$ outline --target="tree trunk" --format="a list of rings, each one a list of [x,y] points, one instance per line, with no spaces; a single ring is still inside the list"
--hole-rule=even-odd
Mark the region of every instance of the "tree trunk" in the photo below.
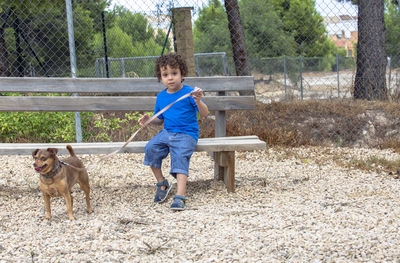
[[[236,75],[239,76],[251,76],[248,61],[247,53],[245,44],[245,40],[243,28],[241,23],[241,19],[237,0],[225,0],[225,7],[227,15],[231,41],[233,53],[233,57],[235,65]]]
[[[4,34],[4,30],[1,26],[0,29],[0,77],[6,77],[10,76],[9,66],[8,61],[8,55],[5,42]]]
[[[10,76],[10,73],[8,59],[8,54],[6,46],[5,37],[5,30],[4,30],[7,24],[7,21],[11,13],[10,11],[8,14],[4,13],[0,13],[0,20],[3,24],[0,24],[0,77],[6,77]]]
[[[358,33],[357,56],[357,70],[355,80],[354,95],[354,99],[381,100],[386,100],[388,97],[386,85],[386,66],[387,62],[386,58],[385,39],[384,3],[384,0],[359,0],[358,11]]]

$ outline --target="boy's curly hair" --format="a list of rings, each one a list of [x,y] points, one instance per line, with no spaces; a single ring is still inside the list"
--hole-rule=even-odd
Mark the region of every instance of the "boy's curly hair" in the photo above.
[[[186,64],[182,57],[179,54],[175,53],[170,53],[159,57],[156,61],[155,68],[156,75],[158,79],[159,83],[161,79],[161,68],[164,68],[168,66],[168,65],[172,68],[179,68],[181,72],[181,74],[184,78],[187,75],[188,69]]]

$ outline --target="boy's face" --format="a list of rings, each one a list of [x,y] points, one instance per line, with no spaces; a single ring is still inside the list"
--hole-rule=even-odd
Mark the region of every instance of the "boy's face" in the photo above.
[[[169,92],[175,92],[179,90],[182,86],[183,77],[179,68],[173,68],[168,65],[165,67],[161,67],[161,82],[162,82],[164,86],[166,86]]]

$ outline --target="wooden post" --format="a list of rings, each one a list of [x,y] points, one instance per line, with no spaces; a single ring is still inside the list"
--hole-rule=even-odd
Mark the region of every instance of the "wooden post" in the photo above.
[[[233,151],[231,152],[223,152],[223,153],[225,156],[227,164],[225,168],[224,175],[224,181],[228,192],[234,192],[235,190],[235,152]]]
[[[176,50],[183,58],[186,62],[188,68],[188,72],[187,76],[196,76],[195,68],[193,36],[192,28],[191,15],[191,10],[193,10],[193,7],[182,7],[180,8],[173,8],[171,9],[173,17],[173,23],[174,41],[176,46]]]
[[[215,137],[226,137],[226,116],[225,111],[216,111],[215,114]],[[214,180],[223,180],[224,176],[224,171],[221,166],[220,166],[216,160],[220,158],[221,153],[217,152],[211,153],[214,158]],[[225,95],[225,92],[218,92],[218,95],[221,96]]]
[[[228,192],[234,192],[235,190],[235,153],[234,151],[231,151],[227,152],[220,152],[216,153],[215,157],[215,161],[218,168],[217,170],[219,174],[219,176],[223,178],[225,184]]]

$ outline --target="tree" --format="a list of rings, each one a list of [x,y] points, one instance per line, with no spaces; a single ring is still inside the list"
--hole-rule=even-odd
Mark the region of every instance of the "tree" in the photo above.
[[[115,15],[115,21],[112,28],[107,28],[106,33],[108,58],[119,58],[149,56],[156,56],[161,54],[163,43],[165,40],[166,34],[159,29],[155,35],[155,31],[151,26],[145,16],[139,13],[132,14],[130,11],[122,7],[117,7],[113,12]],[[124,69],[129,76],[137,76],[148,77],[153,76],[153,63],[145,63],[141,60],[125,60]],[[103,35],[101,31],[95,34],[93,44],[95,52],[100,57],[104,57],[104,50]],[[113,76],[120,76],[121,68],[121,62],[111,63],[111,72],[113,72]]]
[[[68,33],[65,12],[65,2],[53,0],[43,1],[37,0],[31,1],[7,0],[0,2],[0,26],[4,27],[2,33],[0,29],[0,63],[3,67],[0,70],[0,75],[8,75],[17,72],[19,76],[27,73],[28,69],[28,63],[35,71],[37,75],[68,76],[70,71],[69,56]],[[77,61],[83,62],[86,67],[86,63],[93,55],[93,51],[90,45],[91,40],[94,33],[94,22],[90,15],[95,15],[87,10],[87,5],[93,6],[97,4],[103,5],[105,0],[94,0],[89,3],[86,1],[73,1],[73,11]],[[9,12],[12,12],[8,19],[4,19]]]
[[[339,2],[350,1],[354,4],[358,4],[358,32],[357,55],[357,68],[355,80],[354,93],[353,95],[354,99],[381,100],[386,100],[388,96],[386,84],[386,70],[387,58],[385,44],[386,35],[384,13],[384,0],[338,0]]]
[[[167,34],[159,28],[158,30],[157,28],[157,33],[155,37],[155,43],[160,46],[164,46],[164,43],[165,45],[165,53],[170,51],[171,47],[171,42],[169,36],[167,39]],[[167,40],[166,43],[165,42],[165,40]]]
[[[153,55],[161,55],[161,49],[160,49],[163,45],[165,40],[166,34],[159,29],[155,30],[150,24],[148,19],[143,14],[139,13],[133,13],[124,7],[117,6],[114,12],[116,15],[115,20],[115,24],[125,33],[130,36],[131,40],[130,43],[135,46],[135,51],[134,53],[138,56]],[[170,45],[170,42],[168,39],[167,44],[167,51]],[[124,56],[131,56],[133,55],[128,53]]]
[[[383,100],[387,99],[386,78],[386,64],[385,33],[384,8],[384,0],[364,0],[359,2],[358,9],[359,20],[358,18],[358,28],[359,40],[357,46],[357,69],[355,81],[354,94],[354,99],[360,99],[375,100],[373,99]]]
[[[400,48],[398,42],[399,44],[400,38],[400,20],[399,7],[397,2],[387,1],[386,2],[385,22],[386,26],[386,49],[388,56],[393,57],[394,57],[400,54]]]
[[[292,37],[283,30],[282,22],[270,3],[263,0],[241,0],[239,4],[243,29],[246,39],[246,47],[251,69],[263,70],[262,69],[264,63],[258,63],[261,58],[270,57],[274,57],[284,55],[294,55],[295,49],[295,43]],[[195,52],[210,52],[223,51],[227,53],[228,57],[233,57],[233,49],[228,28],[228,23],[224,9],[220,1],[216,0],[210,0],[209,5],[199,10],[199,17],[194,24],[194,36]]]
[[[36,0],[29,1],[11,0],[0,1],[0,76],[8,76],[15,72],[19,75],[27,74],[30,68],[34,69],[35,76],[70,76],[70,57],[65,7],[65,1],[49,0],[44,1]],[[134,14],[122,7],[117,7],[112,10],[105,10],[109,6],[110,0],[72,0],[73,9],[75,48],[78,73],[79,77],[93,76],[94,59],[105,55],[102,34],[102,25],[101,14],[104,9],[108,41],[111,56],[122,57],[133,56],[160,55],[163,43],[166,35],[162,31],[153,29],[145,16],[138,13]],[[19,26],[14,22],[19,20]]]
[[[125,32],[118,26],[114,26],[113,28],[107,29],[106,34],[107,44],[107,48],[108,56],[116,58],[133,56],[134,52],[134,47],[132,41],[132,37]],[[103,34],[100,32],[95,35],[93,44],[95,48],[95,53],[100,54],[104,53]]]
[[[283,23],[281,19],[270,2],[266,2],[263,0],[242,0],[239,4],[242,16],[243,25],[246,37],[246,41],[249,57],[257,58],[276,57],[286,55],[291,56],[295,56],[296,43],[290,32],[283,30]]]
[[[139,13],[134,13],[134,14],[124,7],[117,6],[116,8],[117,12],[116,23],[122,30],[132,37],[132,42],[143,42],[147,41],[152,38],[153,38],[154,34],[154,29],[150,26],[148,21],[145,16]]]
[[[239,4],[243,28],[245,36],[247,53],[253,68],[254,66],[253,62],[262,58],[271,57],[304,55],[303,56],[332,56],[335,52],[335,48],[333,42],[327,37],[322,17],[314,10],[314,4],[312,0],[307,0],[303,1],[297,0],[272,0],[268,1],[262,0],[240,0]],[[211,0],[207,6],[200,10],[199,17],[195,22],[194,32],[195,48],[196,52],[205,52],[224,51],[231,56],[232,48],[229,39],[228,23],[222,15],[223,11],[221,1],[215,0]]]
[[[225,8],[228,20],[228,27],[230,32],[231,44],[232,42],[233,57],[235,65],[236,73],[237,76],[247,76],[251,75],[249,66],[247,52],[245,42],[245,38],[242,24],[237,0],[225,0]]]
[[[95,32],[101,32],[102,28],[101,12],[107,9],[111,4],[111,0],[89,0],[91,1],[85,0],[71,0],[74,6],[78,5],[82,7],[86,12],[88,12],[91,19],[93,21],[94,27]],[[114,20],[114,13],[110,12],[105,12],[105,23],[108,25],[112,25],[112,24]]]
[[[205,53],[212,52],[226,52],[228,55],[232,55],[232,50],[229,36],[228,23],[224,9],[220,0],[210,0],[209,5],[199,10],[199,18],[194,22],[194,28],[193,32],[194,38],[194,46],[195,52],[201,52]]]
[[[315,9],[313,0],[272,0],[274,7],[281,19],[285,32],[293,37],[296,43],[296,54],[307,57],[324,56],[331,54],[333,50],[330,41],[327,36],[325,27],[323,22],[323,18],[319,15]]]
[[[11,74],[10,70],[9,69],[8,56],[9,58],[8,52],[6,47],[5,36],[5,28],[7,24],[7,21],[10,15],[10,12],[1,12],[1,8],[0,10],[0,20],[3,24],[0,24],[0,77],[5,76],[10,76]]]

